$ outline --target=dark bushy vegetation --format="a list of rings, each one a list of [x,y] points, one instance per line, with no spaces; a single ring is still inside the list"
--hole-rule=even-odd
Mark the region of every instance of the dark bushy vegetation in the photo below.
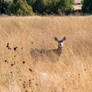
[[[72,8],[73,0],[60,0],[59,7],[59,9],[61,13],[70,14],[71,13],[73,9]]]
[[[84,0],[83,3],[82,9],[83,13],[91,13],[92,15],[92,0]]]
[[[72,6],[73,0],[27,0],[28,4],[32,6],[33,7],[33,11],[39,14],[59,14],[60,12],[63,13],[67,14],[71,12],[72,10]]]
[[[0,0],[0,14],[7,14],[8,13],[8,9],[9,3],[5,2],[3,1],[5,0]]]
[[[0,0],[0,13],[3,13],[11,15],[13,14],[14,15],[29,15],[38,14],[42,15],[47,14],[65,14],[67,15],[71,13],[73,9],[72,10],[72,6],[73,0],[13,0],[13,2],[4,2],[4,0]]]
[[[19,15],[25,16],[26,15],[35,15],[33,14],[41,15],[45,15],[49,14],[48,15],[52,14],[56,15],[63,14],[67,15],[72,13],[72,10],[74,13],[72,6],[74,0],[13,0],[13,2],[5,2],[4,0],[0,0],[0,14],[16,15],[18,16]],[[89,14],[90,12],[92,15],[92,0],[82,0],[82,5],[83,3],[82,10],[82,11],[84,14],[87,13]]]
[[[33,15],[32,7],[27,4],[26,0],[14,0],[9,6],[9,12],[10,14],[19,15]]]

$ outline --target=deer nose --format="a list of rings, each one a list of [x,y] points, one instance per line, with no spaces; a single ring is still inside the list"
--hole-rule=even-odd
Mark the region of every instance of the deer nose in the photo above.
[[[63,43],[59,43],[60,47],[63,47]]]

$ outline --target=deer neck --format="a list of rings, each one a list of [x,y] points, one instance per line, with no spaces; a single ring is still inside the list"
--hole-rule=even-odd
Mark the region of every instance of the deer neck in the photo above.
[[[60,56],[62,51],[62,47],[58,47],[57,50],[58,55]]]

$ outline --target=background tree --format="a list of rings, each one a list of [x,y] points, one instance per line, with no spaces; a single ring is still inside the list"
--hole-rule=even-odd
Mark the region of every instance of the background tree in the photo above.
[[[9,8],[10,14],[19,15],[33,15],[34,14],[32,10],[32,7],[27,4],[26,0],[15,0],[10,4]]]
[[[52,14],[53,13],[54,14],[58,14],[58,10],[60,10],[60,12],[67,13],[71,12],[72,8],[72,6],[73,0],[27,0],[28,4],[32,6],[33,7],[33,11],[38,13],[39,14],[45,14],[43,13]]]
[[[0,14],[7,14],[8,13],[8,9],[9,3],[4,1],[5,0],[0,0]]]
[[[83,4],[82,9],[83,13],[92,13],[92,0],[83,0]]]
[[[72,0],[60,0],[59,7],[59,12],[67,14],[70,14],[72,11],[73,10],[72,5],[74,1]]]
[[[59,13],[70,14],[72,12],[72,8],[73,0],[13,0],[13,2],[7,3],[9,2],[4,2],[4,0],[0,0],[0,13],[3,13],[11,15],[13,14],[14,15],[34,15],[34,11],[36,15],[37,14],[41,14],[39,15],[48,14],[61,14]]]

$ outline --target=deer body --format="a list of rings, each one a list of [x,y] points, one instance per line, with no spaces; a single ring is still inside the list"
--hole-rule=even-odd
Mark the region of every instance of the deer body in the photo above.
[[[54,58],[58,60],[62,52],[63,42],[66,38],[64,36],[62,40],[58,40],[55,36],[55,39],[58,43],[58,48],[56,49],[48,49],[50,50],[42,49],[35,49],[31,50],[30,55],[31,53],[32,58],[36,60],[34,61],[38,61],[39,58],[48,57],[49,59],[53,61],[54,59]]]

